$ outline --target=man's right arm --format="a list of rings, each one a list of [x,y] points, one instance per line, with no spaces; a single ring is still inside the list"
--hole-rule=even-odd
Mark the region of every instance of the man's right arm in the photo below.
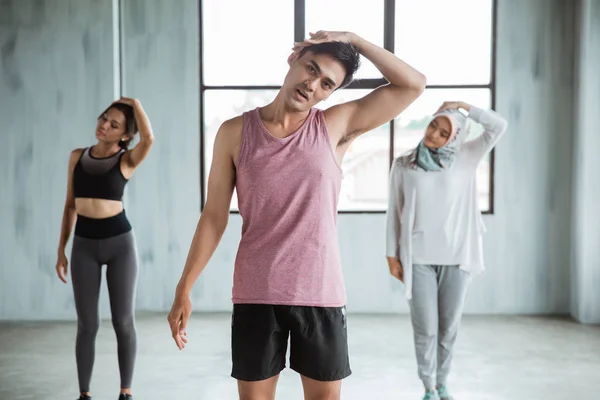
[[[213,157],[208,182],[207,200],[199,220],[190,248],[184,269],[177,289],[178,295],[188,295],[194,283],[207,264],[218,245],[227,226],[231,201],[235,185],[234,152],[239,135],[237,131],[242,129],[237,118],[223,123],[216,135],[213,151]]]
[[[192,311],[190,293],[194,283],[207,264],[218,245],[227,225],[231,200],[235,184],[235,176],[234,155],[239,146],[239,142],[241,135],[241,123],[239,117],[222,124],[216,136],[213,151],[213,158],[208,181],[207,201],[198,223],[190,248],[184,269],[176,290],[175,297],[168,319],[171,328],[172,336],[181,351],[187,343],[187,323]]]
[[[175,297],[168,319],[173,338],[181,351],[187,343],[187,323],[192,311],[190,292],[196,280],[207,264],[218,245],[226,228],[229,216],[230,205],[235,185],[236,175],[234,161],[240,145],[242,128],[242,117],[237,117],[222,124],[217,133],[213,149],[213,158],[208,181],[207,201],[198,223],[190,248],[184,269],[176,290]]]

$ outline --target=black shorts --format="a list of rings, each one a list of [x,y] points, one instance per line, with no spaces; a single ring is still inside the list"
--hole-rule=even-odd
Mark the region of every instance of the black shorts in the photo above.
[[[231,376],[241,381],[255,381],[267,379],[278,374],[285,368],[288,337],[290,338],[290,368],[302,375],[318,381],[335,381],[348,377],[351,373],[349,362],[347,336],[346,311],[345,307],[312,307],[252,304],[235,304],[233,308],[232,323],[232,358],[233,366]]]

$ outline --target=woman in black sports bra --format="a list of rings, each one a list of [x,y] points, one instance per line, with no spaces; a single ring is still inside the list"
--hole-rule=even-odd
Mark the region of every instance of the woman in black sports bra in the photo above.
[[[136,354],[136,335],[134,311],[138,264],[135,237],[123,207],[122,199],[125,186],[135,170],[148,155],[154,140],[150,123],[139,101],[128,98],[122,98],[112,104],[99,116],[96,131],[97,143],[91,147],[73,150],[70,155],[67,194],[63,215],[56,268],[59,277],[65,284],[68,270],[68,262],[65,252],[67,242],[75,224],[71,258],[72,281],[78,322],[76,345],[76,356],[80,395],[79,400],[91,399],[90,385],[95,353],[95,338],[99,327],[98,304],[102,266],[107,264],[106,275],[111,307],[112,321],[118,344],[118,358],[121,380],[119,400],[131,399],[131,384]],[[130,151],[129,146],[139,128],[140,142]]]

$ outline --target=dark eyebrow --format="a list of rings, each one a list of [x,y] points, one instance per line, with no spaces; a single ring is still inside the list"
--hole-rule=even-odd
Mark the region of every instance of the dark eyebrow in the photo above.
[[[315,68],[316,72],[320,74],[322,72],[320,66],[315,62],[317,61],[311,60],[309,61],[311,65]]]
[[[318,74],[321,74],[322,72],[321,68],[320,67],[314,60],[310,60],[311,65],[314,67]],[[337,85],[331,78],[327,77],[325,77],[324,80],[329,84],[334,87],[338,86]]]

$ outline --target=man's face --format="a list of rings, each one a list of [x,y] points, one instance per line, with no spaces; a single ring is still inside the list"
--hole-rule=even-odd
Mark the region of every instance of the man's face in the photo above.
[[[288,59],[290,67],[283,84],[282,90],[285,97],[287,106],[291,109],[298,111],[304,111],[309,109],[322,101],[327,99],[341,84],[345,78],[346,72],[342,64],[327,54],[320,54],[316,55],[307,50],[299,59]]]

